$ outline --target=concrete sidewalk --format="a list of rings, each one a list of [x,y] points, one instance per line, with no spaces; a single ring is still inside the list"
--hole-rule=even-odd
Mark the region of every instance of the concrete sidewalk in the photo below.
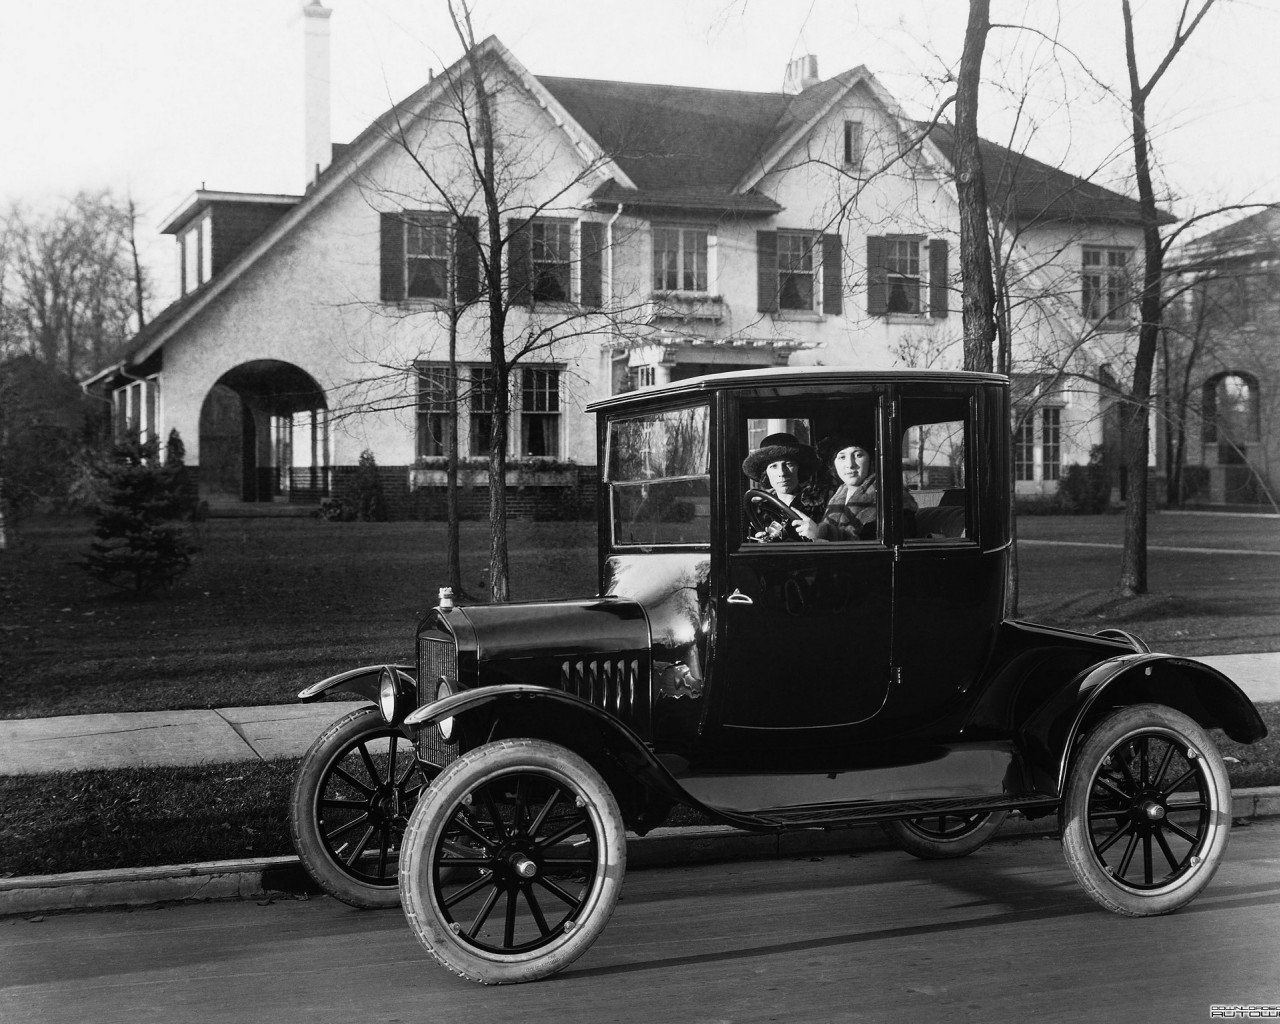
[[[301,756],[329,723],[363,703],[346,701],[206,710],[127,713],[0,721],[0,775],[29,775],[58,771],[135,766],[173,766]],[[1220,670],[1239,685],[1255,703],[1280,701],[1280,652],[1206,657],[1197,659]]]

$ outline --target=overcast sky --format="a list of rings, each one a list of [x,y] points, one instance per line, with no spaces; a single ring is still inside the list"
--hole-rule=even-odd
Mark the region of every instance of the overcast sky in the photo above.
[[[137,200],[145,259],[157,276],[158,299],[172,299],[171,241],[155,229],[196,189],[296,193],[302,188],[302,0],[0,0],[0,203],[48,204],[82,189],[112,188]],[[924,115],[944,88],[943,71],[957,64],[968,5],[961,0],[474,0],[477,36],[496,34],[531,73],[752,90],[777,90],[788,60],[812,52],[823,78],[865,64],[912,114]],[[1280,199],[1280,0],[1220,0],[1157,90],[1151,118],[1174,212],[1184,214],[1228,201]],[[993,19],[1058,34],[1067,46],[1054,51],[1038,34],[997,28],[988,47],[980,129],[988,138],[1007,142],[1014,126],[1011,107],[1025,96],[1017,141],[1034,156],[1122,188],[1129,166],[1124,108],[1089,84],[1071,53],[1105,83],[1125,89],[1119,0],[993,0]],[[333,137],[347,142],[388,106],[424,84],[429,73],[455,61],[461,53],[441,0],[324,0],[331,9]],[[1147,74],[1167,41],[1178,0],[1136,0]]]

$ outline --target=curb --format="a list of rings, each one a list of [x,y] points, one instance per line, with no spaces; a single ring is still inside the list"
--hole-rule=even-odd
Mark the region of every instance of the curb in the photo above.
[[[0,918],[59,911],[142,906],[174,901],[271,898],[272,894],[309,895],[321,893],[303,869],[297,856],[271,857],[0,879]],[[829,831],[802,831],[764,834],[746,832],[726,825],[691,828],[659,828],[643,837],[628,838],[628,867],[640,869],[738,859],[781,859],[802,856],[890,849],[892,845],[874,824]],[[1231,817],[1238,822],[1280,817],[1280,786],[1234,791]],[[1056,816],[1029,821],[1015,814],[1003,827],[996,841],[1052,836],[1057,830]]]

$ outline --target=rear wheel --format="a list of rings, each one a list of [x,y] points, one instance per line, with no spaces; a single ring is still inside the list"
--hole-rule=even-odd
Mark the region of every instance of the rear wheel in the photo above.
[[[950,859],[964,857],[974,852],[990,840],[1008,818],[1008,811],[1000,811],[970,813],[945,813],[910,819],[897,819],[881,822],[881,827],[893,842],[905,851],[923,859]]]
[[[310,876],[325,892],[356,908],[394,907],[399,901],[398,864],[404,830],[420,793],[438,769],[420,762],[408,735],[398,727],[387,724],[376,707],[362,707],[335,721],[319,735],[303,758],[294,781],[289,808],[290,833],[299,856]]]
[[[1080,885],[1099,905],[1124,916],[1148,916],[1170,913],[1194,899],[1210,882],[1227,848],[1231,818],[1231,793],[1223,759],[1205,731],[1186,715],[1161,705],[1146,704],[1120,709],[1101,720],[1089,734],[1070,768],[1063,808],[1063,842],[1065,858]]]
[[[606,783],[586,761],[564,748],[539,740],[502,740],[476,748],[448,767],[432,785],[410,818],[400,869],[402,904],[411,929],[433,958],[464,978],[486,984],[529,981],[556,973],[584,953],[604,929],[616,905],[625,869],[625,834],[618,806]]]

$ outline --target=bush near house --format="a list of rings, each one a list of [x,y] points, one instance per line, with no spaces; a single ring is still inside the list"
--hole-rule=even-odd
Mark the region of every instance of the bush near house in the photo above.
[[[351,500],[354,507],[356,520],[364,522],[381,522],[387,520],[387,507],[376,460],[371,450],[365,448],[361,453],[355,475]]]
[[[95,513],[94,541],[78,565],[96,579],[143,594],[168,585],[190,567],[193,555],[199,550],[181,521],[191,516],[192,502],[181,463],[161,465],[158,460],[158,445],[153,439],[143,442],[132,439],[114,447],[109,459],[101,466],[102,496]]]

